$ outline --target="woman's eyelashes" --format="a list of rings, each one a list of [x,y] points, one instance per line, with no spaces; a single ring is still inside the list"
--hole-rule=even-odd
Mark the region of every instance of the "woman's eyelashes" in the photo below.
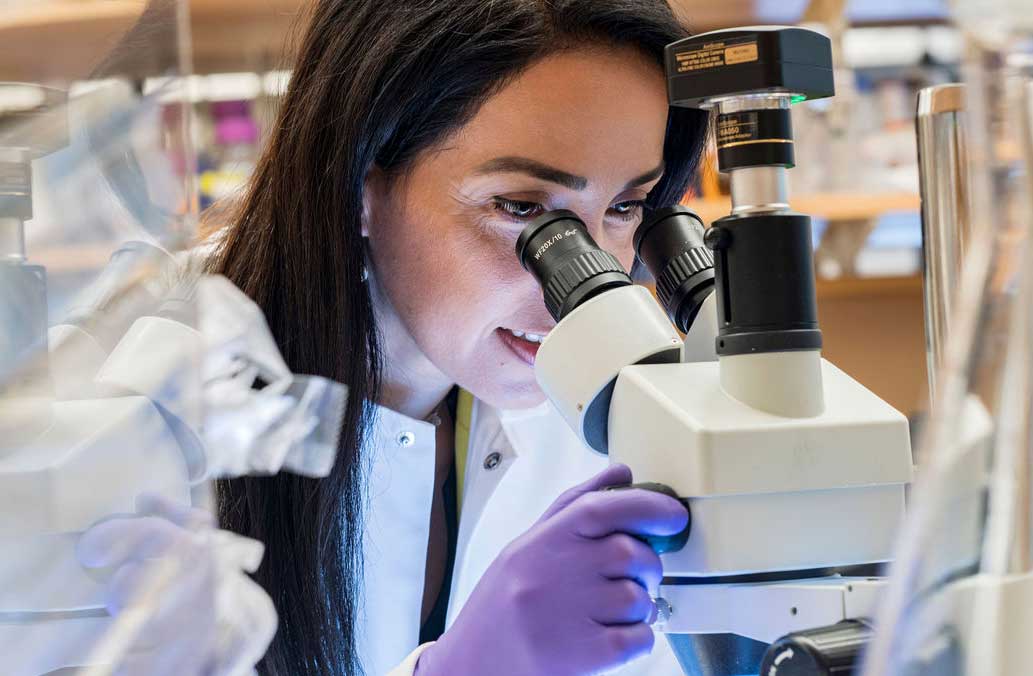
[[[642,216],[645,202],[642,200],[629,200],[613,204],[608,211],[608,214],[612,214],[616,217],[626,221],[639,220]]]
[[[493,209],[505,217],[518,221],[529,221],[546,212],[545,206],[535,202],[509,199],[501,196],[495,196],[492,201]]]
[[[524,222],[532,220],[548,210],[541,203],[530,201],[518,200],[497,196],[492,199],[492,209],[504,217],[515,222]],[[644,205],[644,200],[626,200],[612,205],[607,209],[607,215],[616,219],[628,221],[638,220],[641,216]]]

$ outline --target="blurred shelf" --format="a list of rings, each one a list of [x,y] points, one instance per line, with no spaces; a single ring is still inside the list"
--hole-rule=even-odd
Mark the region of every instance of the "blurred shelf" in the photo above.
[[[162,60],[171,64],[175,24],[170,2],[141,0],[24,0],[16,5],[0,7],[0,44],[4,45],[0,69],[0,79],[55,82],[88,77],[107,54],[147,11],[159,17],[166,25],[152,22],[145,33],[153,37],[157,31],[170,37],[170,45],[159,46]],[[197,73],[227,72],[281,68],[288,65],[292,42],[304,24],[298,20],[312,4],[314,0],[189,0],[194,68]],[[755,22],[754,0],[728,0],[722,3],[700,3],[689,0],[675,0],[675,10],[695,32]],[[153,43],[136,43],[135,56],[157,49]]]
[[[113,253],[121,246],[113,241],[108,243],[73,245],[43,249],[37,251],[29,250],[29,263],[44,266],[50,275],[84,273],[98,270],[104,267],[109,261]]]
[[[14,5],[0,5],[0,44],[4,45],[0,69],[0,79],[43,81],[86,77],[144,13],[159,20],[150,22],[126,58],[160,51],[158,63],[173,64],[174,36],[173,0],[22,0]],[[188,0],[190,9],[194,70],[200,74],[288,67],[293,41],[304,24],[299,20],[313,4],[315,0]],[[762,20],[758,15],[756,0],[728,0],[718,3],[704,3],[697,0],[671,0],[675,11],[690,29],[697,33],[725,27],[755,24]],[[156,46],[152,39],[156,34],[170,36],[169,44]],[[924,22],[906,21],[907,26]]]
[[[829,279],[817,278],[816,283],[816,293],[819,303],[827,301],[876,299],[895,297],[921,297],[923,292],[923,280],[918,274],[908,276],[864,277],[846,277],[838,279]],[[650,283],[645,285],[655,294],[655,285]]]
[[[923,291],[923,280],[918,274],[909,276],[877,277],[846,277],[838,279],[817,279],[817,295],[820,302],[824,300],[855,299],[874,299],[884,297],[922,296]]]
[[[287,67],[293,39],[299,35],[304,24],[299,20],[312,4],[311,0],[190,0],[194,49],[194,69],[199,73],[253,69],[272,69]],[[675,11],[694,33],[719,28],[756,23],[756,0],[727,0],[721,3],[703,3],[693,0],[672,0]],[[229,31],[234,37],[233,41],[225,39]]]
[[[836,222],[849,221],[867,222],[877,218],[886,213],[904,211],[919,211],[921,204],[919,194],[906,192],[896,193],[887,192],[883,193],[829,193],[795,196],[789,197],[793,210]],[[691,200],[684,204],[692,209],[708,224],[730,213],[731,205],[728,197],[719,199]]]
[[[171,0],[27,0],[10,6],[0,5],[0,42],[3,46],[3,57],[0,61],[0,80],[47,82],[58,84],[89,77],[114,54],[120,61],[120,71],[139,76],[162,75],[176,69],[179,44],[175,6]],[[270,69],[284,64],[294,21],[311,2],[307,0],[190,0],[194,70],[202,73]]]
[[[0,42],[3,46],[3,57],[0,61],[0,80],[48,82],[87,77],[114,47],[126,32],[143,14],[144,2],[137,0],[40,0],[36,2],[0,7]]]
[[[143,4],[138,0],[56,0],[4,7],[1,25],[4,30],[21,29],[31,30],[46,27],[108,21],[131,21],[141,15]]]
[[[289,67],[290,56],[293,52],[292,43],[300,34],[305,24],[301,20],[308,9],[315,3],[311,0],[190,0],[194,71],[202,74],[225,72],[274,70]]]

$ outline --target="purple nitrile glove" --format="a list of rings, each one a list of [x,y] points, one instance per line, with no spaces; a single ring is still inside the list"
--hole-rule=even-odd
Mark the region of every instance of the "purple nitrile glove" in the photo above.
[[[138,498],[136,515],[115,517],[98,523],[83,534],[76,548],[79,561],[87,569],[114,571],[105,588],[105,603],[114,620],[129,624],[130,631],[122,636],[115,655],[101,654],[94,656],[113,667],[116,676],[240,676],[254,673],[253,666],[263,657],[276,629],[276,612],[270,597],[244,572],[256,569],[262,554],[262,544],[216,528],[214,518],[205,511],[176,503],[155,494]]]
[[[613,669],[651,651],[655,637],[649,624],[655,619],[654,595],[663,576],[660,558],[634,535],[672,535],[687,526],[688,512],[678,501],[664,495],[643,490],[600,492],[607,486],[631,483],[632,473],[625,465],[615,465],[560,496],[532,528],[508,545],[485,572],[452,627],[419,657],[415,676],[442,676],[488,674],[495,676],[583,675]]]

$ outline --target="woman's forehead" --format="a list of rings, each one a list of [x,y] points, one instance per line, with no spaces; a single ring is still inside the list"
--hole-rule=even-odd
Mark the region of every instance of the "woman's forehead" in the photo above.
[[[487,100],[469,122],[443,146],[444,161],[454,170],[474,171],[500,158],[522,157],[549,166],[561,167],[571,174],[586,176],[610,168],[636,177],[655,168],[662,157],[667,118],[667,103],[663,73],[658,65],[631,49],[586,49],[559,53],[537,62]]]

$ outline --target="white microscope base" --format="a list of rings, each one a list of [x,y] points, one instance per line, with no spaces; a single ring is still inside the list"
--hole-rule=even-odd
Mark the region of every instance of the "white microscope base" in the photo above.
[[[9,621],[0,613],[0,653],[3,657],[3,676],[39,676],[62,668],[87,666],[90,658],[114,624],[110,616],[90,616]]]
[[[145,491],[188,504],[190,495],[187,465],[180,448],[158,409],[145,397],[131,396],[53,403],[51,427],[29,443],[0,448],[0,494],[4,497],[0,514],[0,576],[5,582],[0,588],[0,613],[29,613],[79,610],[102,607],[104,581],[81,568],[74,553],[79,534],[105,517],[134,513],[136,498]]]
[[[730,396],[721,388],[718,362],[630,366],[622,370],[614,391],[609,422],[609,446],[611,461],[629,464],[637,482],[660,482],[688,499],[693,520],[691,538],[683,551],[664,555],[665,573],[670,576],[706,576],[820,568],[890,560],[896,531],[903,517],[905,488],[913,476],[907,418],[830,363],[822,359],[825,411],[811,418],[789,418],[758,411]]]
[[[185,459],[163,416],[149,399],[138,395],[91,400],[57,402],[52,405],[53,422],[45,432],[31,442],[10,448],[0,439],[0,493],[4,500],[4,509],[0,510],[0,539],[84,530],[107,515],[134,513],[136,496],[141,493],[152,492],[182,501],[189,500],[189,477]]]

